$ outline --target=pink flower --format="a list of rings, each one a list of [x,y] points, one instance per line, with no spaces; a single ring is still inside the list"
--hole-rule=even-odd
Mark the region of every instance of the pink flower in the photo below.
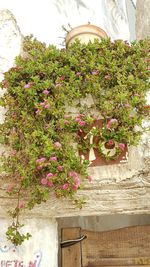
[[[92,176],[88,176],[87,178],[90,183],[93,179]]]
[[[57,157],[53,156],[54,157],[50,157],[50,161],[57,161]]]
[[[77,115],[77,117],[84,117],[85,115],[80,113],[80,114]]]
[[[44,157],[38,159],[37,158],[36,163],[41,163],[45,161],[47,159]]]
[[[12,192],[14,187],[11,185],[9,185],[6,190],[7,193],[11,193]]]
[[[81,72],[78,72],[77,71],[76,76],[80,76],[81,74]]]
[[[30,88],[32,84],[30,83],[28,83],[24,85],[25,90],[26,89]]]
[[[62,145],[58,142],[55,142],[54,144],[55,148],[59,148],[57,149],[61,148]]]
[[[114,144],[114,142],[111,138],[108,142],[108,146],[109,144],[110,146]]]
[[[111,78],[111,76],[110,75],[106,75],[103,77],[107,80],[110,80]]]
[[[45,109],[49,109],[50,108],[50,104],[46,104],[44,107]]]
[[[40,165],[36,167],[38,168],[36,169],[40,170],[44,167],[41,165]]]
[[[52,187],[53,185],[54,184],[50,181],[48,181],[47,185],[48,187]]]
[[[98,120],[99,118],[99,116],[97,115],[93,115],[93,119]]]
[[[81,120],[81,118],[80,117],[76,117],[75,120],[76,122],[80,122]]]
[[[72,187],[72,188],[75,192],[78,188],[78,185],[74,184]]]
[[[81,126],[85,126],[86,122],[84,121],[79,121],[79,125]]]
[[[71,177],[78,177],[78,174],[74,171],[70,171],[68,175]]]
[[[64,116],[65,120],[66,119],[70,118],[70,116],[66,114]]]
[[[43,185],[47,185],[48,181],[46,178],[42,178],[41,181],[42,186]]]
[[[40,102],[40,104],[39,102],[40,106],[45,106],[45,102]]]
[[[24,203],[19,203],[18,208],[21,209],[25,207]]]
[[[78,176],[76,177],[74,177],[75,184],[78,186],[80,185],[80,180]]]
[[[14,156],[15,156],[17,152],[14,148],[14,150],[12,150],[11,155]]]
[[[48,95],[49,93],[49,91],[48,90],[44,90],[43,93],[43,94]]]
[[[98,75],[99,73],[99,71],[97,69],[96,71],[92,71],[93,76],[94,75]]]
[[[59,165],[57,168],[58,171],[63,171],[63,166]]]
[[[63,81],[65,78],[65,76],[61,76],[60,79],[61,80]]]
[[[67,188],[68,190],[69,185],[70,184],[66,183],[62,186],[62,189],[66,190]]]
[[[71,123],[67,120],[65,120],[64,123],[66,125]]]
[[[54,176],[54,174],[52,173],[48,173],[46,177],[46,178],[50,178]]]
[[[121,150],[124,151],[124,150],[126,146],[124,143],[119,143],[119,145],[118,145]]]
[[[38,114],[40,113],[40,110],[38,108],[35,113]]]
[[[114,118],[110,119],[106,125],[106,128],[109,129],[113,126],[115,126],[118,122],[118,120],[116,119],[112,119]]]

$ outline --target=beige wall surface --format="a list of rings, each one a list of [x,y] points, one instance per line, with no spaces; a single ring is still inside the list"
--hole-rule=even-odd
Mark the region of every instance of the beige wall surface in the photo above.
[[[136,38],[139,39],[143,39],[149,37],[150,39],[150,1],[148,0],[137,0],[137,5],[136,10],[137,8],[136,15]]]

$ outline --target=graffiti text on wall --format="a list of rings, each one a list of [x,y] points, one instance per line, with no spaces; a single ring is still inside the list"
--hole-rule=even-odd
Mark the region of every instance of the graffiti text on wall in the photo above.
[[[35,261],[36,262],[32,262],[30,261],[26,266],[23,261],[14,260],[10,261],[12,260],[0,260],[0,267],[37,267],[37,262]]]

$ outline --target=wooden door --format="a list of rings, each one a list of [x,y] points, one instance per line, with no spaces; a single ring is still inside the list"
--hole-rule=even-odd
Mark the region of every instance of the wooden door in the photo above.
[[[146,226],[137,226],[124,228],[116,230],[101,232],[95,232],[91,231],[83,230],[79,228],[70,228],[62,229],[62,240],[68,240],[68,246],[62,248],[62,267],[106,267],[110,266],[117,267],[124,267],[126,266],[135,267],[139,266],[150,267],[150,225]],[[74,241],[77,237],[77,239],[84,234],[87,238],[81,242],[77,242],[76,244],[69,246],[69,240]]]

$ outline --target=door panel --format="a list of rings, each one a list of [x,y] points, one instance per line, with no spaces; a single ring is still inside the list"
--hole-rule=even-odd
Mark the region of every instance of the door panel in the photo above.
[[[62,248],[61,258],[62,262],[62,267],[81,267],[81,242],[77,243],[72,246],[70,246]],[[62,241],[67,240],[73,240],[80,237],[81,235],[81,228],[66,228],[62,229]]]
[[[78,228],[62,229],[67,231],[67,239],[75,238],[79,238],[79,236],[84,235],[88,237],[81,242],[67,248],[68,252],[63,253],[64,248],[62,249],[62,253],[63,257],[67,257],[67,261],[71,263],[67,265],[64,260],[62,263],[62,267],[99,267],[118,266],[123,267],[127,266],[134,267],[141,266],[150,267],[150,226],[137,226],[124,228],[110,231],[100,232],[96,232],[84,230]],[[66,235],[62,237],[66,239]]]

